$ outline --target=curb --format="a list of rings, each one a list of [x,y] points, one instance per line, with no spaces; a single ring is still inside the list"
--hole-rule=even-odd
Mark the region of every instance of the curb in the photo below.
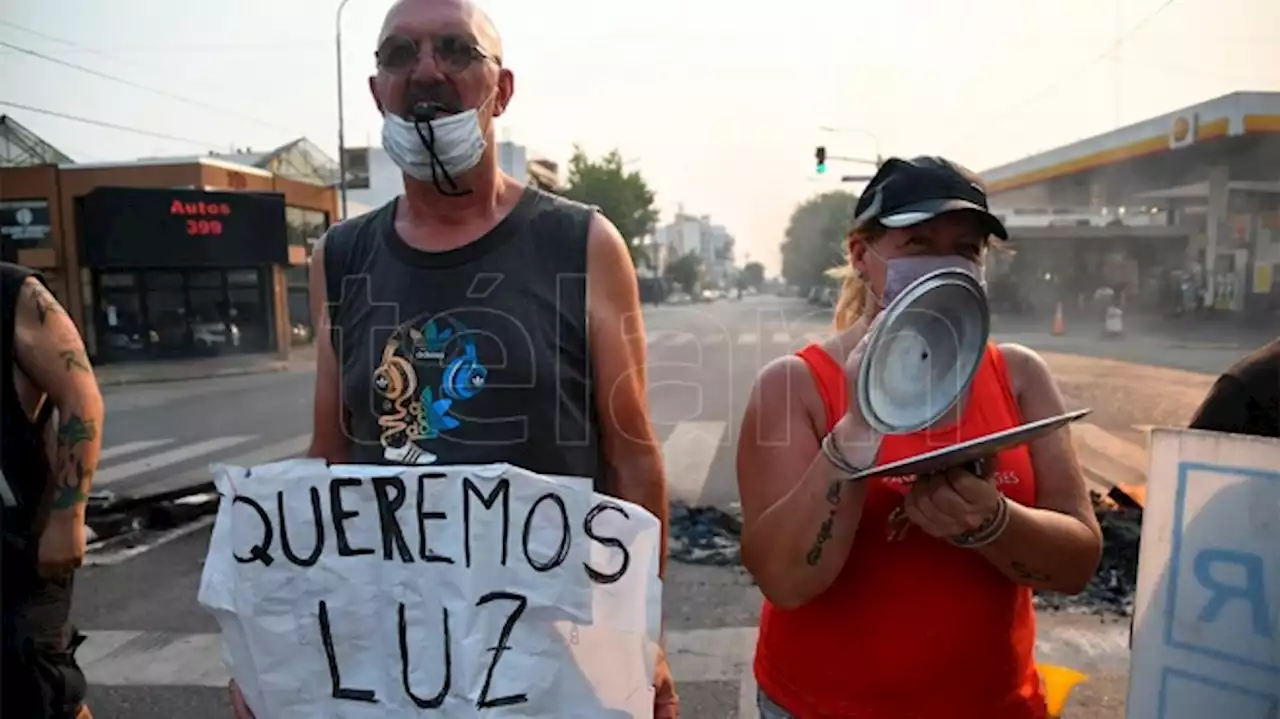
[[[289,367],[289,361],[278,361],[267,364],[257,366],[221,369],[212,371],[196,372],[181,376],[149,375],[145,376],[139,373],[135,375],[115,378],[99,378],[98,383],[100,387],[113,387],[176,382],[205,379],[270,373],[287,371]]]
[[[1227,342],[1206,342],[1184,341],[1176,341],[1169,343],[1168,347],[1176,349],[1210,349],[1233,350],[1239,350],[1243,348],[1239,343]]]

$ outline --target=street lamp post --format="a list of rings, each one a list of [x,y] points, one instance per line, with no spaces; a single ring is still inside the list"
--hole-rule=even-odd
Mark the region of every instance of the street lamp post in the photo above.
[[[343,107],[343,77],[341,31],[341,18],[342,12],[349,0],[340,0],[335,17],[335,38],[337,61],[337,90],[338,112],[338,148],[340,172],[339,181],[339,187],[341,202],[341,219],[346,219],[348,210],[347,199],[347,173],[345,153],[345,129]]]

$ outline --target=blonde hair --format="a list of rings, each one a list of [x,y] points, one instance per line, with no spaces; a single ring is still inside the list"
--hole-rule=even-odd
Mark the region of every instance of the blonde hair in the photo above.
[[[834,327],[837,332],[847,329],[856,323],[866,312],[868,288],[850,263],[847,262],[832,274],[843,277],[843,283],[834,310]],[[851,248],[857,242],[872,244],[881,238],[885,233],[885,229],[877,223],[873,223],[863,228],[849,232],[846,241],[846,247]]]

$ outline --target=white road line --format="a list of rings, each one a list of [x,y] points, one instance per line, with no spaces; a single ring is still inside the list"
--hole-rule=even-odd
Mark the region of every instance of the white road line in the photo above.
[[[100,470],[95,475],[93,485],[97,488],[143,473],[175,464],[225,449],[257,438],[258,435],[219,437],[188,445]]]
[[[221,636],[217,633],[186,634],[158,632],[100,630],[84,632],[88,637],[76,654],[92,686],[194,686],[224,688],[229,678],[222,661]],[[666,632],[666,648],[675,682],[739,681],[739,716],[755,718],[755,691],[751,667],[757,632],[755,626]],[[1100,628],[1086,629],[1063,627],[1048,629],[1037,641],[1037,662],[1072,667],[1087,674],[1094,671],[1119,670],[1128,666],[1127,623],[1119,623]]]
[[[721,334],[714,334],[702,341],[702,345],[717,345],[725,341],[725,335]]]
[[[772,342],[776,344],[788,344],[792,341],[790,335],[786,332],[779,331],[772,334]]]
[[[230,678],[222,661],[221,635],[216,633],[191,634],[127,631],[86,631],[87,639],[77,652],[77,656],[91,684],[102,686],[129,686],[133,685],[225,687]]]
[[[300,456],[306,452],[310,446],[312,435],[308,433],[258,448],[249,452],[229,458],[217,460],[217,463],[245,467],[250,467]],[[212,478],[208,467],[202,467],[185,473],[172,481],[186,483],[207,481]]]
[[[249,467],[297,457],[304,455],[310,445],[311,435],[307,434],[294,437],[258,448],[236,456],[220,458],[210,462],[245,467]],[[213,476],[208,464],[185,471],[181,474],[168,476],[147,483],[143,489],[147,494],[151,494],[191,487],[211,480]]]
[[[153,439],[136,441],[114,446],[101,450],[98,461],[103,462],[126,455],[140,452],[173,443],[174,439]]]
[[[744,333],[738,337],[738,344],[743,345],[752,345],[757,344],[759,338],[757,334],[753,333]]]
[[[754,677],[753,662],[745,662],[739,680],[739,690],[737,712],[737,719],[759,719],[759,709],[757,701],[758,686]]]
[[[726,421],[688,421],[678,423],[670,436],[664,442],[662,447],[664,464],[671,498],[691,503],[699,501],[726,428]]]
[[[143,553],[159,547],[212,525],[216,519],[216,515],[206,515],[189,524],[181,526],[160,535],[147,542],[123,549],[111,551],[94,551],[91,546],[82,563],[86,566],[109,566],[119,564]]]
[[[687,344],[696,338],[690,333],[679,333],[672,338],[669,342],[665,343],[668,346],[679,346]]]

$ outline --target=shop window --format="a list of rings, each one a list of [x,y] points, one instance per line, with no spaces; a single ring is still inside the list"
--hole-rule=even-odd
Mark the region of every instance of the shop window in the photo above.
[[[270,311],[264,296],[261,271],[256,269],[226,271],[103,273],[97,275],[98,298],[93,315],[102,340],[96,354],[106,360],[203,356],[266,351],[271,344]]]
[[[240,347],[243,351],[258,352],[267,350],[270,345],[270,315],[260,288],[234,287],[229,290],[229,319],[237,328],[239,337]]]
[[[256,269],[249,269],[247,270],[238,270],[230,271],[226,273],[228,285],[240,287],[256,287],[260,285],[260,271]]]
[[[327,213],[293,206],[286,206],[286,229],[289,245],[307,247],[309,257],[313,245],[324,233],[328,229],[329,222]]]
[[[286,267],[284,273],[288,287],[306,289],[309,285],[309,269],[305,266]]]
[[[146,356],[150,348],[149,334],[142,307],[142,299],[137,288],[137,276],[131,273],[104,273],[99,276],[99,291],[97,296],[95,318],[100,339],[95,353],[107,360],[124,360]]]

